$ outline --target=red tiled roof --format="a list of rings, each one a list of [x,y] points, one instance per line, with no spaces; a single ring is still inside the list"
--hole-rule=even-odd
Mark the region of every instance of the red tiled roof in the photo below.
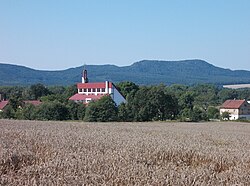
[[[232,109],[236,109],[240,108],[240,107],[244,102],[245,104],[245,100],[227,100],[222,104],[221,108]]]
[[[84,100],[88,99],[97,100],[104,96],[105,95],[107,94],[101,95],[102,94],[96,95],[90,95],[80,94],[76,94],[74,95],[68,99],[71,100],[78,101],[76,100],[80,101],[78,100]]]
[[[42,104],[42,102],[38,100],[25,100],[24,103],[27,104],[27,103],[31,104],[35,106],[37,106],[41,104]]]
[[[105,82],[102,82],[98,83],[78,83],[77,86],[78,90],[80,87],[82,89],[87,88],[85,89],[92,88],[106,88],[106,83]],[[112,87],[112,83],[110,82],[108,82],[108,88],[111,88]]]
[[[3,110],[5,106],[10,102],[8,101],[0,101],[0,110]]]

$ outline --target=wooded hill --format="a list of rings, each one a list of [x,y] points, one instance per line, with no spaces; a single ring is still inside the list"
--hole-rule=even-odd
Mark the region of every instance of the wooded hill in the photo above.
[[[142,85],[160,84],[161,83],[169,85],[170,84],[183,84],[190,85],[200,83],[210,83],[219,85],[226,84],[233,84],[250,83],[250,71],[240,70],[231,70],[217,67],[202,60],[167,61],[143,60],[128,66],[119,67],[114,65],[87,65],[88,75],[90,82],[104,81],[108,80],[115,83],[123,81],[131,81],[137,84]],[[0,85],[29,85],[39,83],[47,85],[71,85],[81,81],[81,74],[84,66],[57,71],[50,71],[36,70],[22,66],[6,64],[0,64]]]

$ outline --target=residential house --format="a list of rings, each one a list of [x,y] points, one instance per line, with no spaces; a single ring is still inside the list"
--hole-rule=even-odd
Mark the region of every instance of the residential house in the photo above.
[[[245,100],[226,100],[222,105],[220,108],[220,114],[222,115],[223,112],[228,112],[230,115],[230,120],[236,120],[240,118],[249,119],[250,119],[250,104]]]
[[[8,105],[9,101],[0,100],[0,112],[2,112],[4,108]]]
[[[106,95],[112,96],[111,97],[117,105],[121,104],[121,103],[126,101],[122,94],[119,92],[113,83],[108,81],[102,82],[89,83],[88,80],[87,74],[87,70],[84,70],[82,76],[82,83],[78,83],[77,85],[78,93],[77,93],[68,99],[77,102],[81,102],[85,104],[87,104],[91,101],[97,100]]]
[[[4,94],[0,92],[0,111],[1,113],[6,106],[7,106],[8,102],[9,101],[4,100]]]
[[[38,100],[27,100],[23,101],[24,103],[25,104],[31,104],[35,106],[37,106],[41,104],[42,104],[42,102]],[[9,100],[0,100],[0,111],[1,113],[8,104],[9,104]],[[21,109],[21,106],[20,107]]]

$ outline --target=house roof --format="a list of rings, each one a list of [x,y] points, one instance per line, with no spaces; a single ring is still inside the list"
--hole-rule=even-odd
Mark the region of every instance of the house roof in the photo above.
[[[0,101],[0,110],[3,110],[5,106],[10,102],[8,101]]]
[[[79,88],[82,89],[87,88],[85,89],[92,88],[106,88],[106,82],[101,82],[97,83],[78,83],[77,86],[78,90]],[[111,88],[112,87],[112,83],[110,82],[108,82],[108,88]]]
[[[77,101],[82,100],[91,99],[95,100],[99,99],[105,95],[107,94],[91,95],[93,94],[88,95],[82,94],[76,94],[74,95],[68,99],[71,100]]]
[[[31,104],[35,106],[37,106],[41,104],[42,104],[42,102],[38,100],[25,100],[24,103],[27,104],[27,103]]]
[[[242,104],[246,102],[245,100],[227,100],[222,104],[221,108],[232,109],[236,109],[240,108]]]

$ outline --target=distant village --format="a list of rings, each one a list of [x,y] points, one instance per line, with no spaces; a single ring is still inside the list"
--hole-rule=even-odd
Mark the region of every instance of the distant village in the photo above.
[[[88,70],[84,69],[82,75],[82,82],[76,84],[77,92],[69,97],[67,101],[71,101],[75,103],[84,105],[84,107],[88,107],[89,103],[95,102],[106,96],[110,97],[114,102],[117,108],[120,104],[126,105],[127,103],[126,97],[122,92],[121,88],[117,88],[115,84],[111,82],[107,81],[101,82],[89,82],[88,77],[87,71]],[[218,109],[219,115],[218,119],[227,120],[237,120],[241,119],[250,120],[250,101],[243,99],[232,99],[228,99],[224,101],[221,105],[214,107]],[[21,109],[27,105],[31,105],[35,107],[39,106],[43,104],[42,100],[38,99],[39,100],[22,100],[22,104],[18,105],[18,108]],[[6,99],[6,93],[0,92],[0,113],[4,112],[6,107],[10,104],[10,100]],[[227,88],[232,88],[230,87],[224,87]],[[157,108],[152,108],[155,109]]]

